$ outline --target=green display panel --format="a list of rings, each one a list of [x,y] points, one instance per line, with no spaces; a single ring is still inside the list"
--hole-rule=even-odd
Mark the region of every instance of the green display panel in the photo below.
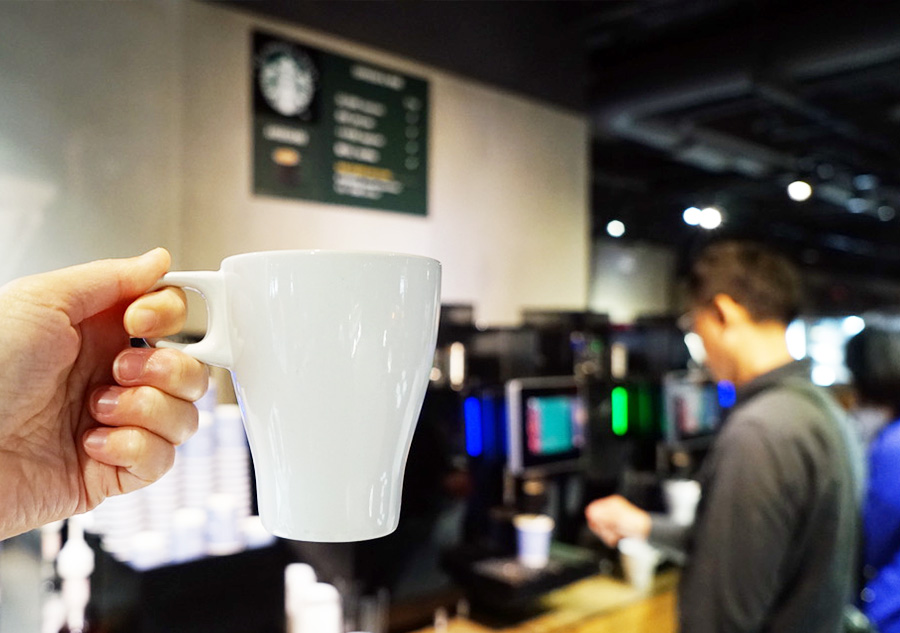
[[[253,187],[256,194],[400,212],[419,215],[427,215],[427,174],[429,101],[427,81],[378,66],[322,51],[279,37],[256,31],[253,35]]]

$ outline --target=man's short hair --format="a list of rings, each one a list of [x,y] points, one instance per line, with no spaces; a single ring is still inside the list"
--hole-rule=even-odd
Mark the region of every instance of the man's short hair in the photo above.
[[[798,269],[785,257],[758,243],[746,241],[730,240],[715,243],[705,248],[693,262],[688,279],[687,287],[690,299],[695,306],[708,305],[718,293],[728,295],[747,310],[752,319],[756,322],[773,320],[788,325],[799,313],[802,300],[802,284]]]
[[[868,324],[864,330],[849,340],[845,349],[845,361],[853,376],[855,386],[861,398],[871,404],[892,406],[895,412],[900,412],[900,331]]]

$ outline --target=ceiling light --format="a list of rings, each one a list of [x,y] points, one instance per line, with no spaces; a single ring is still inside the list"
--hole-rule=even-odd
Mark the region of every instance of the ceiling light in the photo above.
[[[693,226],[699,225],[702,213],[701,209],[693,206],[684,210],[683,215],[683,219],[686,224]]]
[[[883,221],[887,222],[894,219],[896,215],[895,211],[891,206],[880,206],[877,212],[879,219]]]
[[[819,386],[826,387],[833,386],[837,379],[835,370],[831,367],[822,365],[817,365],[812,368],[811,375],[813,383]]]
[[[865,320],[861,317],[856,315],[852,315],[844,318],[841,323],[841,328],[844,334],[848,336],[853,336],[861,332],[865,327]]]
[[[701,365],[705,364],[707,356],[703,342],[700,336],[693,332],[688,332],[684,337],[684,341],[687,347],[690,357],[696,364]]]
[[[611,220],[607,225],[606,229],[608,234],[613,237],[617,238],[622,236],[625,232],[625,227],[624,223],[618,220]]]
[[[715,207],[707,207],[702,209],[699,224],[702,228],[711,230],[719,227],[722,222],[722,215],[719,209]]]
[[[874,189],[878,186],[879,182],[877,177],[871,174],[861,174],[853,177],[853,184],[856,189],[860,191],[869,191]]]
[[[869,209],[870,205],[869,201],[863,198],[855,197],[847,200],[846,205],[847,209],[852,213],[859,214],[857,213],[862,213]]]
[[[792,200],[800,202],[809,199],[812,194],[812,188],[810,184],[801,180],[797,180],[790,183],[787,188],[788,195]]]
[[[807,356],[807,338],[806,325],[802,320],[796,319],[788,325],[786,332],[786,341],[789,353],[796,360],[800,360]]]

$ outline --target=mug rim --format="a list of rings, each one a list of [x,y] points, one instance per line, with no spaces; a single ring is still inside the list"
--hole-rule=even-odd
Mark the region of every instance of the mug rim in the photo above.
[[[441,267],[441,262],[435,258],[429,256],[389,251],[346,250],[336,249],[275,249],[240,253],[228,256],[221,260],[223,264],[228,261],[266,257],[283,257],[300,255],[305,256],[322,256],[326,257],[343,256],[366,257],[377,257],[385,259],[398,258],[421,260],[433,262]]]

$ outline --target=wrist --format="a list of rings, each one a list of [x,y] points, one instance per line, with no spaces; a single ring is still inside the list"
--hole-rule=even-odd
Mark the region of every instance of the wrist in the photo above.
[[[649,513],[643,510],[635,509],[630,519],[626,530],[627,536],[644,540],[648,539],[650,535],[652,526],[652,519]]]

